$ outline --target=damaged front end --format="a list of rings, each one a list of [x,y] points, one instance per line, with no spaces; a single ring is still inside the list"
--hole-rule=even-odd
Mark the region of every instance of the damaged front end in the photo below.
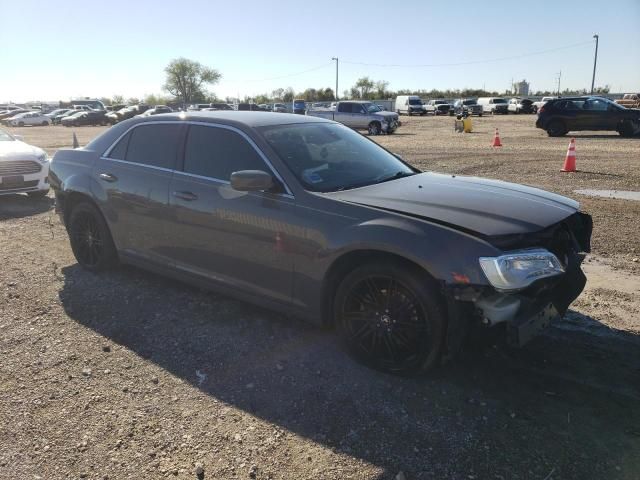
[[[579,211],[562,221],[536,233],[487,237],[487,241],[505,253],[501,256],[480,259],[480,264],[491,286],[478,287],[458,284],[447,288],[450,312],[454,316],[459,316],[461,312],[471,313],[475,323],[488,327],[503,324],[506,328],[508,344],[515,346],[524,345],[552,322],[562,317],[570,305],[581,293],[586,283],[586,278],[580,267],[586,253],[590,252],[592,221],[590,216]],[[454,330],[461,326],[453,319]]]

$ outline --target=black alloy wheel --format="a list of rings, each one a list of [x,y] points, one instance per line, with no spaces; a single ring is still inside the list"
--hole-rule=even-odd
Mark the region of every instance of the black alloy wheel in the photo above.
[[[412,270],[395,264],[382,264],[361,266],[347,276],[338,289],[335,305],[335,315],[339,331],[350,353],[367,365],[389,373],[404,374],[422,373],[433,367],[438,361],[442,345],[445,320],[439,299],[429,290],[430,280]]]
[[[72,251],[79,264],[89,270],[96,271],[104,270],[117,263],[117,254],[108,228],[99,211],[92,205],[88,203],[80,203],[74,207],[70,215],[68,229]]]

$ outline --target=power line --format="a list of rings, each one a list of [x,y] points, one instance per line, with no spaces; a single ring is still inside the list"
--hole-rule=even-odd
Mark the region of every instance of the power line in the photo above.
[[[499,58],[450,63],[428,64],[380,64],[340,60],[344,63],[358,65],[377,67],[415,67],[419,68],[428,67],[440,67],[457,66],[470,65],[503,61],[522,58],[554,52],[582,46],[593,43],[591,40],[587,41],[546,50]]]

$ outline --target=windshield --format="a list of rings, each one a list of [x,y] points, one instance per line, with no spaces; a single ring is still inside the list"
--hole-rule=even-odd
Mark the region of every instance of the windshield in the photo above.
[[[303,100],[295,100],[294,103],[295,106],[303,106],[305,105],[305,101]]]
[[[437,100],[433,102],[435,103],[433,104],[438,105],[447,104],[447,102],[443,100]]]
[[[422,101],[419,99],[409,99],[409,104],[412,105],[422,105]]]
[[[310,191],[321,192],[344,190],[391,180],[416,173],[415,171],[386,150],[349,128],[339,124],[320,123],[266,126],[260,129],[264,138],[305,188]]]
[[[496,98],[498,99],[494,99],[493,102],[494,104],[503,103],[508,103],[507,100],[500,98]]]
[[[477,103],[476,100],[464,100],[463,103],[465,105],[473,105]]]
[[[13,137],[9,134],[6,132],[2,130],[0,130],[0,141],[14,141],[14,137]]]

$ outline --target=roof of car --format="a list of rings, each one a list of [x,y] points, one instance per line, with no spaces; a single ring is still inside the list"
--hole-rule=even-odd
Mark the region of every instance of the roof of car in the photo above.
[[[241,111],[219,110],[217,111],[199,111],[175,112],[156,115],[139,120],[142,122],[155,122],[163,120],[177,120],[196,121],[227,124],[232,125],[242,125],[250,127],[258,127],[287,124],[331,122],[321,118],[295,114],[275,113],[256,111]]]

